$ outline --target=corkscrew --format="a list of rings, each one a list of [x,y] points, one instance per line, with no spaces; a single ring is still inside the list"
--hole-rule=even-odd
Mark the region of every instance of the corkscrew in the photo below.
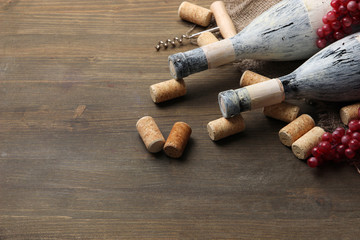
[[[190,40],[196,37],[197,37],[203,33],[208,32],[215,32],[219,31],[220,28],[219,27],[215,27],[210,29],[190,35],[189,36],[190,32],[194,29],[194,27],[191,29],[185,34],[179,37],[175,37],[171,40],[172,39],[168,39],[165,41],[159,41],[155,48],[158,52],[161,49],[162,45],[164,49],[166,49],[171,45],[172,47],[176,47],[176,43],[183,44],[183,42],[185,39]]]

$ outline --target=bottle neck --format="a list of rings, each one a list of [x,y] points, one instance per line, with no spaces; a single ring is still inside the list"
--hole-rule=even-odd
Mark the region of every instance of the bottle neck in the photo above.
[[[284,91],[286,99],[296,98],[296,96],[299,90],[297,84],[293,84],[295,83],[296,76],[297,75],[293,72],[289,74],[281,77],[278,79],[281,81]]]
[[[235,57],[235,51],[231,39],[224,39],[224,40],[207,45],[203,46],[202,49],[206,57],[209,69],[218,67],[234,61],[236,60]]]
[[[244,87],[244,89],[246,89],[249,94],[251,101],[251,109],[256,109],[280,103],[285,99],[285,95],[283,86],[280,80],[275,78],[276,79],[270,79],[270,80],[255,84]]]
[[[230,90],[219,93],[218,99],[221,112],[226,119],[230,117],[241,113],[242,112],[264,107],[269,106],[276,104],[281,103],[285,98],[284,90],[281,81],[278,79],[272,79],[270,80],[251,85],[241,88],[234,90]]]

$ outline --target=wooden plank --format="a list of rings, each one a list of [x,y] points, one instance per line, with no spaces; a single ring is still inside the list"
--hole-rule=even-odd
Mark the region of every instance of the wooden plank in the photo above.
[[[243,114],[248,129],[244,132],[215,143],[211,141],[206,131],[206,124],[221,116],[217,103],[217,93],[230,88],[237,88],[241,73],[230,65],[200,73],[185,79],[188,90],[187,95],[179,99],[157,105],[152,102],[148,89],[150,85],[170,78],[167,62],[168,54],[195,48],[191,45],[156,52],[153,46],[157,41],[185,33],[192,25],[178,19],[176,11],[181,1],[127,0],[30,1],[2,0],[0,4],[0,239],[276,239],[356,239],[359,233],[359,188],[357,171],[347,166],[331,166],[316,170],[310,169],[279,142],[277,134],[285,123],[266,118],[260,111]],[[167,158],[164,153],[152,154],[147,152],[135,128],[136,120],[145,115],[153,116],[166,138],[175,121],[185,121],[192,127],[193,133],[183,157],[178,160]],[[289,71],[270,62],[268,67],[279,73]],[[208,7],[212,2],[200,0],[196,4]],[[87,106],[80,115],[79,106]]]

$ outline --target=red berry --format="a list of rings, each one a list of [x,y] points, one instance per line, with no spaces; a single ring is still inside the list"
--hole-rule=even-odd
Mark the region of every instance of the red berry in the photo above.
[[[351,11],[351,16],[359,16],[360,15],[360,11],[357,9],[356,11],[352,12]]]
[[[349,1],[347,4],[347,9],[352,12],[356,12],[354,11],[358,10],[358,3],[357,5],[356,1],[352,0],[353,1]]]
[[[341,38],[345,37],[345,34],[341,31],[337,31],[334,33],[334,37],[336,40],[343,39]]]
[[[345,135],[346,130],[344,128],[340,127],[339,127],[334,130],[337,131],[342,135]]]
[[[338,9],[340,5],[341,5],[339,0],[333,0],[331,1],[331,5],[334,9]]]
[[[329,35],[332,31],[332,28],[330,24],[324,24],[322,28],[323,28],[323,31],[325,35]]]
[[[318,145],[318,147],[319,151],[323,153],[327,153],[331,150],[331,146],[330,142],[326,141],[321,141]]]
[[[335,11],[334,10],[330,10],[332,11],[329,11],[326,15],[327,20],[330,22],[335,21],[337,17],[337,15]]]
[[[349,148],[355,151],[359,149],[360,147],[360,143],[359,141],[355,139],[351,139],[349,142]]]
[[[339,1],[342,5],[346,5],[349,1],[350,0],[339,0]]]
[[[333,38],[333,34],[329,34],[325,39],[327,40],[328,44],[330,44],[336,41],[334,37]]]
[[[346,146],[348,146],[349,143],[352,138],[351,139],[350,135],[344,135],[343,137],[342,135],[341,142],[342,144]]]
[[[338,145],[336,149],[336,150],[340,155],[344,155],[346,147],[347,146],[340,144],[342,145]]]
[[[350,135],[350,137],[353,133],[354,132],[349,129],[346,130],[346,135]]]
[[[332,134],[328,132],[325,132],[322,136],[322,141],[326,141],[331,142],[332,138]]]
[[[323,38],[322,39],[318,39],[316,42],[317,47],[320,48],[325,48],[327,44],[327,40]]]
[[[334,160],[336,156],[336,150],[334,149],[330,149],[330,151],[326,154],[323,156],[325,160],[330,161]]]
[[[337,17],[336,16],[337,20],[341,15],[341,14],[337,9],[333,9],[333,10]]]
[[[322,155],[322,151],[321,153],[318,147],[313,147],[315,148],[312,148],[311,154],[315,157],[320,157]]]
[[[350,27],[352,25],[353,19],[349,16],[347,16],[341,19],[341,23],[343,27]]]
[[[332,23],[330,24],[333,30],[339,30],[342,26],[342,25],[339,21],[335,20],[337,21],[330,22]]]
[[[348,13],[347,7],[343,5],[339,6],[340,7],[336,10],[340,13],[338,14],[344,15]]]
[[[314,168],[319,166],[319,160],[315,157],[310,157],[307,161],[307,165],[310,167]]]
[[[351,139],[355,139],[359,141],[360,141],[360,132],[354,132],[355,133],[352,133],[351,137],[353,138]]]
[[[318,28],[317,30],[317,34],[319,38],[324,38],[325,36],[324,32],[322,28]]]
[[[334,160],[336,158],[336,154],[339,154],[335,151],[337,150],[335,148],[330,150],[330,155],[329,153],[330,159],[328,160]]]
[[[328,24],[329,22],[326,15],[324,17],[323,15],[322,21],[324,24]]]
[[[358,4],[358,10],[360,10],[360,1]]]
[[[354,150],[353,152],[353,150],[349,148],[345,150],[345,156],[349,159],[350,159],[354,158],[356,154]]]
[[[360,129],[360,125],[359,120],[351,120],[348,124],[349,129],[353,132],[354,132]]]
[[[346,34],[351,34],[352,32],[353,31],[351,26],[349,27],[342,27],[343,32]]]
[[[360,16],[352,16],[352,24],[356,25],[360,24]]]
[[[344,135],[342,133],[336,130],[332,133],[332,136],[333,142],[338,143],[341,141],[341,137]]]

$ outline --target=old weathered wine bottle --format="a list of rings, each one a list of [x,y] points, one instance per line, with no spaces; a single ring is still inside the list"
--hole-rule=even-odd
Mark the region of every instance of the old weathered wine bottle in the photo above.
[[[230,90],[219,93],[218,99],[222,115],[227,118],[238,114],[242,112],[279,103],[286,99],[302,98],[334,102],[351,101],[360,100],[360,34],[353,34],[330,45],[319,52],[309,59],[293,72],[284,76],[234,90]]]
[[[331,9],[330,0],[284,0],[271,8],[252,21],[250,24],[234,37],[227,39],[192,50],[183,53],[179,53],[169,56],[169,65],[171,74],[174,78],[179,79],[204,70],[217,67],[237,60],[249,58],[253,59],[282,61],[306,59],[310,57],[319,50],[316,45],[316,30],[322,26],[322,17]]]

